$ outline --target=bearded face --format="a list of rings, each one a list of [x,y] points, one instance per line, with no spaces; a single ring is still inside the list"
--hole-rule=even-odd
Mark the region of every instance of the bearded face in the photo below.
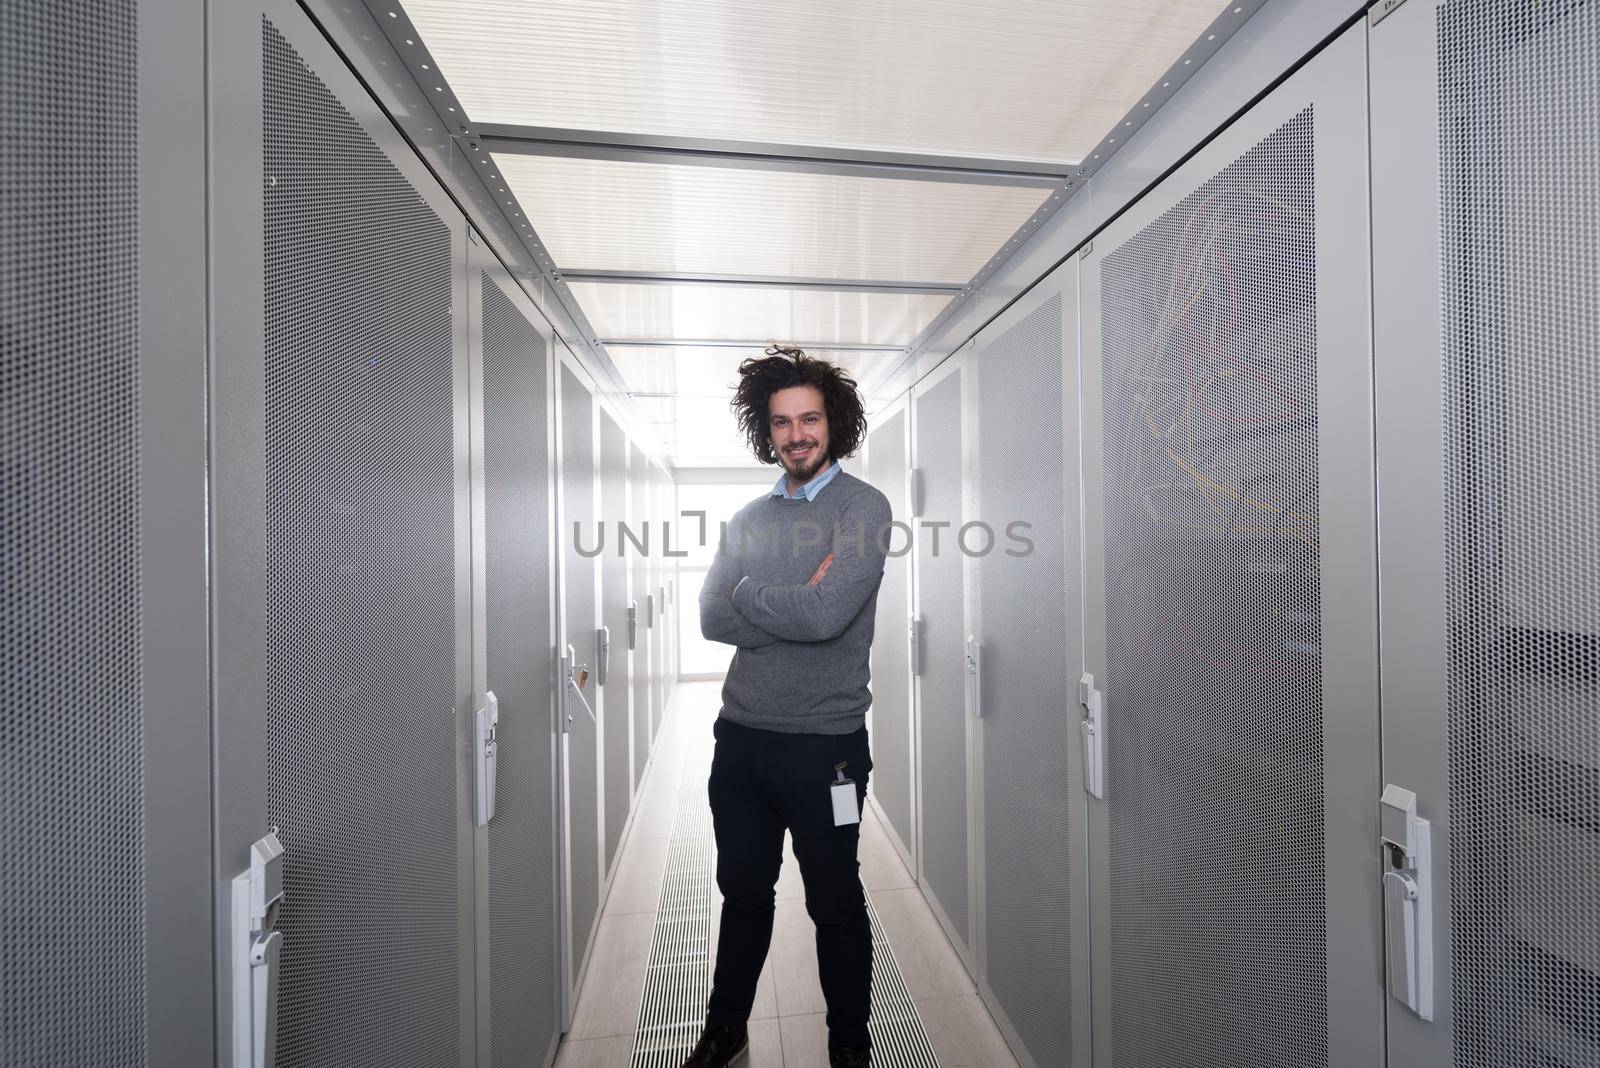
[[[768,424],[773,450],[792,483],[797,486],[811,480],[829,461],[829,442],[828,425],[823,396],[819,390],[811,386],[795,386],[774,392],[768,401]]]

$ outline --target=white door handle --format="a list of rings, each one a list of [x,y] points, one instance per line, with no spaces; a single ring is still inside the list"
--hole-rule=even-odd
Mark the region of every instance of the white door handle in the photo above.
[[[966,662],[969,690],[970,705],[974,718],[982,718],[981,661],[981,644],[975,636],[969,635],[966,641]]]
[[[476,793],[475,813],[477,826],[485,826],[494,816],[496,784],[498,704],[494,693],[490,690],[486,695],[486,705],[475,711],[474,722],[475,729],[474,738]]]
[[[1086,673],[1081,676],[1079,687],[1079,701],[1082,712],[1080,729],[1083,751],[1084,783],[1086,791],[1099,800],[1105,798],[1105,764],[1104,747],[1105,731],[1103,694],[1097,687],[1094,674]]]

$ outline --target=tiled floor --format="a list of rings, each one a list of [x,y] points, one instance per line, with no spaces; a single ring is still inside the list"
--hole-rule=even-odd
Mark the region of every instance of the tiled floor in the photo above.
[[[719,682],[685,682],[677,688],[599,926],[592,960],[577,1002],[573,1028],[557,1051],[556,1068],[624,1068],[629,1065],[662,876],[685,763],[702,766],[703,752],[712,745],[711,725],[718,705]],[[864,815],[860,855],[862,879],[942,1068],[1016,1068],[1016,1064],[966,972],[870,808]],[[750,1068],[827,1068],[825,1008],[818,980],[812,926],[805,910],[797,867],[788,848],[780,880],[773,942],[758,990],[751,1026]],[[717,924],[714,916],[711,928],[714,949]]]

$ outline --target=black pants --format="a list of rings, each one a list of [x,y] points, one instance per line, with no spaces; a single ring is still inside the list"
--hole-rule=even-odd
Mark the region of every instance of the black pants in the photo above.
[[[872,964],[871,932],[857,860],[859,825],[834,826],[829,785],[835,778],[834,764],[846,761],[845,776],[855,782],[858,803],[863,805],[871,763],[866,728],[849,735],[790,734],[757,730],[718,718],[714,727],[716,743],[708,789],[718,852],[717,880],[723,899],[718,952],[708,1015],[723,1024],[747,1022],[770,943],[785,828],[789,829],[804,885],[807,910],[815,925],[820,980],[826,1003],[830,1048],[867,1048]]]

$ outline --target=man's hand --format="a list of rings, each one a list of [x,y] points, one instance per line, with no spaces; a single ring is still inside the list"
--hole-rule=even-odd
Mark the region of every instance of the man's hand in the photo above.
[[[819,584],[826,574],[834,559],[834,554],[829,553],[820,564],[807,583],[808,587],[813,587]]]

